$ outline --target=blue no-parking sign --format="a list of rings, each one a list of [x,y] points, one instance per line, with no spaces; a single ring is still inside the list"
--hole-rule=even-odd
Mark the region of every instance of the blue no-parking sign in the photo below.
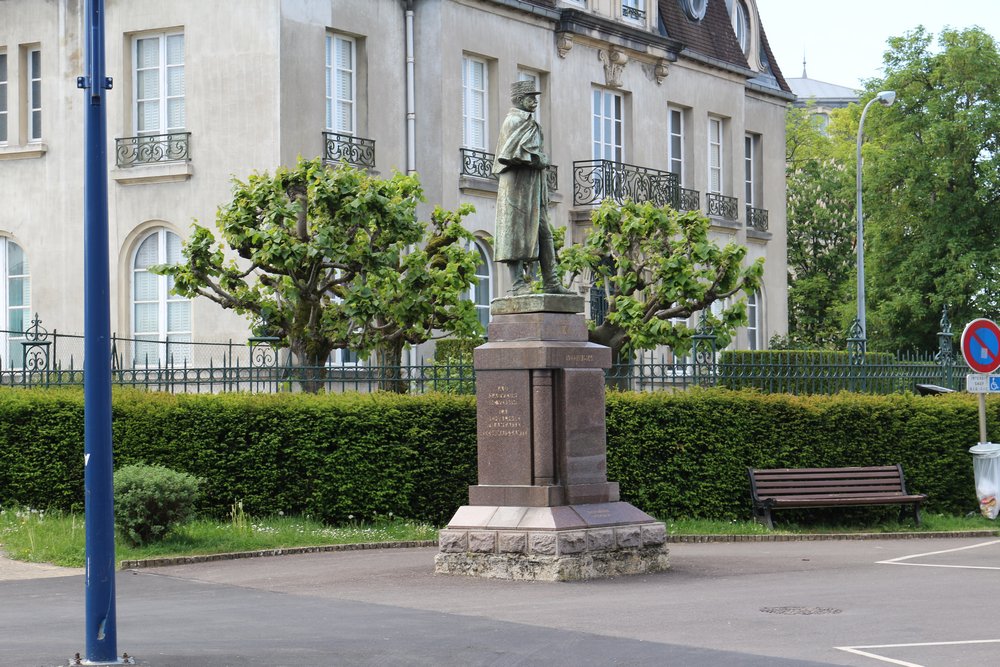
[[[991,373],[1000,367],[1000,327],[990,319],[980,318],[969,323],[964,329],[961,339],[961,348],[963,356],[971,369],[979,373]]]

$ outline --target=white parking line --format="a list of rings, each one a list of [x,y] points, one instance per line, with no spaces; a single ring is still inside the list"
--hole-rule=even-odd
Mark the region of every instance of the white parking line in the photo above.
[[[936,642],[878,645],[846,647],[834,647],[835,649],[870,658],[883,662],[904,667],[926,667],[918,663],[909,662],[890,658],[866,651],[860,649],[883,649],[940,646],[970,645],[977,644],[1000,643],[1000,639],[990,639],[988,640],[979,640]]]
[[[987,542],[957,548],[924,553],[900,557],[894,559],[879,561],[875,564],[909,565],[913,566],[970,569],[1000,570],[1000,567],[986,566],[972,566],[958,565],[936,564],[916,563],[902,562],[905,561],[930,556],[956,552],[998,544],[1000,544],[1000,539]]]

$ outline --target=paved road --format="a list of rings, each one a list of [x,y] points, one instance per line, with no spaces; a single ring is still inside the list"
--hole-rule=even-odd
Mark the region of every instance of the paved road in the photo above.
[[[152,666],[305,665],[671,665],[691,666],[882,665],[993,665],[1000,650],[998,619],[1000,584],[1000,540],[990,538],[671,544],[672,571],[663,574],[578,583],[507,582],[432,575],[433,549],[402,549],[303,555],[229,561],[122,572],[118,578],[118,647]],[[0,581],[0,665],[14,667],[55,666],[83,646],[83,579],[75,573],[71,576]]]

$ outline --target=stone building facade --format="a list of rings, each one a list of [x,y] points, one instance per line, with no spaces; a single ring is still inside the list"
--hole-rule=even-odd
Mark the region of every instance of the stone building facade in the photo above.
[[[109,209],[113,332],[135,340],[130,358],[163,356],[169,340],[183,356],[185,341],[246,340],[247,322],[205,300],[188,301],[171,295],[166,280],[146,271],[151,264],[176,260],[192,219],[212,227],[216,207],[228,200],[232,179],[294,163],[298,156],[348,160],[386,176],[394,170],[419,173],[430,206],[472,202],[477,212],[466,220],[483,257],[480,284],[470,294],[488,318],[488,301],[509,287],[491,260],[496,184],[487,169],[513,81],[532,77],[542,90],[538,114],[556,171],[551,216],[573,242],[583,240],[593,206],[604,197],[663,200],[710,215],[715,237],[748,245],[750,259],[766,257],[764,286],[751,306],[752,324],[739,332],[734,345],[759,348],[786,328],[784,114],[793,97],[772,57],[754,0],[106,0],[107,73],[115,80],[108,98]],[[47,327],[67,333],[83,332],[83,94],[75,84],[84,69],[83,0],[7,0],[0,4],[0,197],[0,307],[3,313],[0,361],[5,369],[19,365],[19,335],[36,312]]]

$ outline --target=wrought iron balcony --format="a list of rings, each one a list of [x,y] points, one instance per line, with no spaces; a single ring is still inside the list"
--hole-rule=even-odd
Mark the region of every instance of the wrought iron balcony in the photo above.
[[[463,175],[496,180],[496,176],[492,172],[495,156],[494,154],[482,151],[471,149],[463,148],[460,149],[462,160],[461,174]]]
[[[499,180],[492,172],[495,158],[495,154],[477,150],[463,148],[460,149],[462,161],[461,175],[494,180]],[[549,191],[558,191],[558,169],[556,165],[549,165],[546,171],[546,175]]]
[[[329,163],[338,163],[345,161],[350,165],[358,168],[369,169],[375,169],[375,140],[361,138],[340,133],[324,131],[325,141],[324,160]]]
[[[144,164],[185,161],[190,160],[190,132],[172,132],[167,134],[149,135],[116,139],[116,163],[119,168],[124,168]]]
[[[696,190],[681,187],[677,189],[678,195],[674,208],[679,211],[698,211],[701,209],[700,196],[700,192]]]
[[[574,206],[595,205],[606,199],[611,199],[620,204],[627,200],[640,203],[650,202],[657,206],[673,205],[678,203],[679,189],[677,176],[670,172],[605,160],[574,161]]]
[[[646,14],[645,10],[622,4],[622,17],[645,22]]]
[[[753,207],[748,205],[746,208],[747,218],[747,228],[753,229],[762,232],[768,231],[768,210]]]
[[[723,195],[719,193],[710,193],[706,193],[706,200],[708,211],[708,215],[732,221],[738,220],[738,215],[739,207],[737,198]]]

